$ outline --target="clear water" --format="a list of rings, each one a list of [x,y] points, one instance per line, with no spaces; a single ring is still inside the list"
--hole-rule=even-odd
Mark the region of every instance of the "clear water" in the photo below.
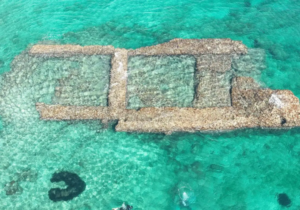
[[[131,109],[135,109],[143,107],[165,107],[169,106],[184,107],[191,107],[194,97],[195,91],[195,80],[194,82],[195,74],[196,58],[193,56],[182,55],[178,56],[137,56],[129,57],[128,62],[127,97],[127,108]]]
[[[135,48],[164,42],[173,38],[230,38],[243,41],[248,47],[263,48],[266,52],[266,68],[261,75],[261,83],[274,89],[291,89],[296,96],[300,97],[300,86],[298,80],[300,73],[300,2],[296,0],[208,0],[197,1],[191,0],[146,1],[136,0],[129,1],[119,0],[88,1],[72,0],[61,1],[13,0],[2,0],[0,6],[0,73],[9,72],[10,76],[1,77],[0,104],[1,121],[0,126],[0,209],[109,209],[120,205],[122,201],[127,201],[137,209],[155,210],[180,209],[178,192],[184,187],[190,189],[192,195],[191,209],[237,209],[241,210],[264,209],[284,209],[278,204],[276,194],[285,192],[292,199],[292,206],[288,209],[300,209],[299,189],[300,159],[299,129],[277,131],[267,130],[243,130],[225,133],[205,134],[198,133],[192,134],[177,133],[168,136],[157,134],[115,133],[112,126],[107,128],[97,121],[54,122],[40,121],[34,106],[36,99],[43,96],[42,88],[47,72],[42,73],[33,79],[26,71],[10,71],[13,58],[31,45],[39,42],[48,43],[74,43],[84,45],[97,44],[106,45],[111,44],[116,47]],[[51,175],[57,170],[68,170],[76,173],[87,183],[87,188],[79,197],[67,202],[52,202],[48,197],[48,190],[56,185],[50,182]],[[4,187],[12,181],[18,181],[20,191],[13,195],[6,195]],[[37,86],[29,86],[28,81]]]

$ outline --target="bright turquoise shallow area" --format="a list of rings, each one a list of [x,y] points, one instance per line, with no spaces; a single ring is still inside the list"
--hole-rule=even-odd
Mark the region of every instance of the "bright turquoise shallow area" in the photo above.
[[[1,88],[11,93],[0,97],[0,103],[0,210],[42,209],[107,210],[120,205],[125,200],[134,206],[134,210],[172,210],[185,209],[178,204],[178,192],[185,186],[193,191],[191,210],[274,210],[285,209],[277,203],[277,193],[286,193],[292,201],[292,205],[287,209],[300,210],[300,129],[278,131],[264,130],[243,130],[225,133],[205,134],[200,133],[190,134],[179,133],[170,135],[152,134],[116,133],[111,125],[107,129],[97,121],[57,122],[40,121],[34,106],[36,94],[40,94],[39,90],[28,89],[21,81],[17,84],[4,82],[21,77],[22,71],[10,80],[4,80],[0,77]],[[99,44],[127,48],[134,48],[161,43],[174,38],[229,38],[242,41],[249,47],[266,49],[266,69],[262,72],[261,83],[273,89],[290,89],[296,96],[300,97],[300,16],[300,1],[296,0],[196,0],[141,1],[107,0],[98,1],[62,0],[2,0],[0,6],[0,73],[9,72],[12,59],[34,43],[71,43],[83,45]],[[48,189],[59,186],[50,182],[51,175],[58,170],[67,170],[77,173],[87,184],[86,190],[78,197],[68,202],[52,202],[48,197]],[[5,195],[5,185],[16,180],[19,184],[19,192],[13,195]],[[34,83],[39,83],[38,76]]]

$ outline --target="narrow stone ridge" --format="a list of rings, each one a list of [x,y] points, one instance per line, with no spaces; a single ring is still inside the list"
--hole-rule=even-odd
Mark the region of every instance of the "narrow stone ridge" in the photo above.
[[[41,119],[48,120],[76,120],[80,119],[84,120],[93,119],[98,119],[109,120],[113,119],[110,116],[109,111],[109,107],[91,106],[74,106],[54,105],[50,105],[42,103],[36,103],[36,109],[39,111]]]
[[[117,119],[124,119],[125,114],[124,110],[126,109],[126,95],[127,73],[127,50],[123,49],[116,49],[111,62],[112,66],[111,71],[110,81],[109,100],[110,114],[112,118]]]
[[[30,56],[31,55],[41,56],[58,57],[64,57],[73,55],[78,54],[92,55],[99,54],[113,54],[114,52],[114,47],[110,45],[108,46],[85,46],[83,47],[79,45],[34,45],[29,51]]]
[[[140,48],[135,50],[129,50],[128,54],[131,56],[136,55],[176,55],[187,54],[191,55],[214,54],[219,54],[217,55],[226,54],[243,54],[247,53],[247,47],[238,41],[234,41],[230,39],[173,39],[171,41],[153,46],[145,47]]]
[[[153,46],[140,48],[135,50],[115,49],[111,46],[89,46],[83,47],[76,45],[34,45],[28,53],[33,56],[56,57],[64,57],[76,54],[85,54],[89,55],[100,54],[112,54],[111,64],[109,93],[107,107],[94,106],[68,106],[37,103],[35,108],[39,111],[41,119],[48,120],[74,120],[85,119],[118,120],[116,131],[135,132],[159,132],[170,133],[178,131],[186,132],[203,131],[214,131],[261,127],[266,128],[287,128],[300,126],[300,107],[298,98],[289,90],[273,90],[261,87],[250,77],[238,75],[258,70],[263,64],[252,65],[248,68],[247,63],[253,55],[254,49],[247,56],[248,48],[240,42],[227,39],[174,39],[169,42]],[[173,56],[182,54],[195,56],[197,62],[195,68],[195,95],[193,107],[147,107],[136,110],[127,108],[127,67],[128,57],[137,55],[148,56]],[[237,67],[238,59],[242,60],[241,65]]]

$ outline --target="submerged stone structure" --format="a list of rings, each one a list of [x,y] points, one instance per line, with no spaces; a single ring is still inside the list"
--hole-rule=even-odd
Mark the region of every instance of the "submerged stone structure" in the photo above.
[[[135,132],[157,132],[170,133],[178,131],[186,132],[203,131],[214,131],[261,127],[262,128],[287,128],[300,126],[300,109],[299,100],[290,90],[274,90],[263,88],[249,76],[264,67],[262,49],[249,49],[241,42],[228,39],[174,39],[169,42],[153,46],[145,47],[133,50],[119,49],[112,46],[94,46],[62,45],[34,45],[29,51],[29,55],[48,58],[59,57],[63,58],[75,55],[111,55],[111,63],[108,100],[108,106],[84,106],[36,103],[36,107],[42,120],[77,120],[98,119],[106,122],[110,120],[118,120],[116,131]],[[158,88],[149,81],[154,88],[150,89],[138,87],[140,83],[132,83],[135,87],[128,87],[128,80],[131,66],[127,63],[129,59],[138,56],[150,57],[156,56],[155,60],[161,65],[169,65],[159,58],[165,56],[181,56],[183,55],[192,56],[195,61],[193,74],[194,96],[186,98],[188,106],[180,105],[172,106],[172,103],[180,103],[180,100],[167,102],[157,107],[148,106],[153,102],[154,94],[160,94],[157,100],[170,100],[170,95],[167,87]],[[147,78],[147,72],[140,65],[140,71],[136,71],[135,78]],[[128,107],[128,101],[130,97],[142,105],[135,109]],[[184,82],[185,88],[191,90],[190,85]],[[132,88],[137,91],[135,96],[131,95],[136,92],[127,89]],[[180,66],[181,59],[186,57],[181,57],[178,61]],[[184,91],[180,97],[185,98]],[[155,64],[151,71],[156,69]],[[179,76],[177,81],[181,81]],[[172,86],[177,84],[168,84]]]

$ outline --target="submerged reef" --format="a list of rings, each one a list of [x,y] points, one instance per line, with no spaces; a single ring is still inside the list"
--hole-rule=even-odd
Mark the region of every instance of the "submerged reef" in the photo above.
[[[38,177],[38,173],[36,171],[29,168],[28,168],[21,170],[15,174],[10,182],[6,183],[4,187],[4,191],[6,192],[6,195],[17,195],[22,194],[23,190],[23,189],[20,184],[22,183],[20,182],[34,182],[36,181]]]
[[[86,186],[85,182],[80,178],[77,174],[65,171],[57,173],[54,173],[50,181],[53,182],[57,182],[64,181],[67,186],[67,188],[66,189],[54,188],[50,189],[48,193],[50,199],[55,202],[58,201],[66,201],[71,200],[75,197],[76,197],[84,191]]]
[[[287,194],[283,193],[279,193],[281,194],[278,194],[278,202],[281,206],[288,207],[291,205],[291,201]]]
[[[248,49],[243,43],[229,39],[175,39],[168,42],[152,46],[135,49],[121,49],[110,46],[49,45],[35,45],[26,52],[26,60],[34,59],[52,63],[57,70],[57,73],[62,72],[51,80],[51,86],[46,89],[52,94],[41,100],[35,98],[36,108],[42,120],[82,120],[97,119],[107,122],[111,120],[117,120],[116,130],[130,132],[155,132],[170,133],[178,131],[186,132],[231,130],[243,128],[288,128],[300,126],[300,109],[299,100],[290,90],[272,90],[268,88],[263,88],[257,81],[262,71],[265,67],[265,54],[263,49]],[[97,78],[102,83],[96,90],[89,80],[77,82],[86,75],[90,65],[94,68],[98,64],[102,66],[102,75],[94,75],[90,80],[97,85]],[[78,56],[84,56],[85,64],[78,65]],[[64,66],[60,67],[58,61],[68,61]],[[16,61],[13,65],[20,66],[26,66],[26,62],[21,64]],[[103,102],[97,105],[96,101],[99,96]]]
[[[8,183],[7,183],[4,188],[4,189],[6,193],[6,195],[22,194],[21,193],[23,192],[23,188],[20,185],[18,181],[12,181]]]

